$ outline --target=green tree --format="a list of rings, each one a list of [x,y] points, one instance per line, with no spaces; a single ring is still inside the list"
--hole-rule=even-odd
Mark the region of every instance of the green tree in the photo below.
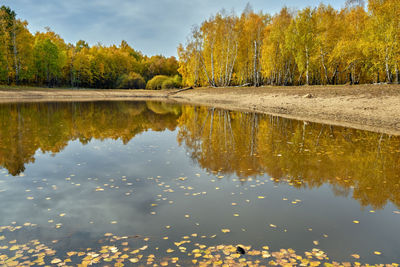
[[[37,81],[41,83],[46,82],[49,87],[55,84],[61,76],[61,71],[63,66],[64,60],[62,53],[56,45],[49,38],[43,39],[38,37],[34,46],[34,61],[36,70],[35,72]]]

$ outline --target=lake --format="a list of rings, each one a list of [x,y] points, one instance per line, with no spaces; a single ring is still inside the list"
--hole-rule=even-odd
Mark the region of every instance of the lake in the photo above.
[[[214,265],[290,265],[299,264],[317,266],[324,263],[361,264],[400,264],[400,137],[334,126],[299,121],[259,114],[223,110],[207,107],[150,102],[55,102],[0,104],[0,265],[12,266],[47,265],[72,266],[82,264],[122,266],[156,264],[163,266]]]

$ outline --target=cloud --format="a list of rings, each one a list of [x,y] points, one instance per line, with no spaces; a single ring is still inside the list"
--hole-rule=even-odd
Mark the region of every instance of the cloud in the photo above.
[[[135,48],[149,55],[160,54],[169,55],[176,55],[176,48],[180,42],[184,42],[193,24],[199,24],[205,19],[223,8],[229,11],[233,9],[239,14],[246,5],[246,1],[234,0],[224,0],[220,1],[210,0],[195,0],[191,1],[177,0],[88,0],[84,1],[72,0],[67,1],[61,0],[3,0],[4,4],[9,6],[15,10],[20,18],[25,19],[29,22],[31,31],[42,31],[47,25],[58,33],[68,42],[74,43],[81,39],[87,40],[91,45],[100,42],[106,45],[119,44],[121,40],[125,40]],[[307,0],[300,3],[293,0],[280,1],[264,0],[249,1],[255,10],[262,10],[269,13],[276,13],[284,5],[291,7],[317,6],[320,0]],[[343,5],[344,0],[333,0],[328,2],[338,9]]]

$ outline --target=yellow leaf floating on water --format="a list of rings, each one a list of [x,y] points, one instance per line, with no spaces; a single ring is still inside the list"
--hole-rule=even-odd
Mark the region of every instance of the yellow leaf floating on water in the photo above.
[[[139,259],[137,258],[132,258],[128,260],[131,261],[129,262],[135,263],[139,262]]]
[[[112,221],[109,223],[113,224],[117,224],[119,222],[115,221]]]
[[[63,262],[61,261],[63,260],[56,258],[52,260],[51,263],[52,264],[57,264]]]
[[[359,221],[355,220],[354,219],[353,223],[357,224],[361,223]]]
[[[273,228],[277,228],[277,226],[273,224],[268,225]]]
[[[71,257],[77,254],[76,252],[67,252],[67,254],[70,258]]]
[[[220,230],[224,233],[229,233],[230,231],[230,229],[222,229]]]
[[[58,216],[63,217],[67,214],[63,213],[62,213]]]
[[[264,199],[266,197],[262,196],[258,196],[259,199]]]
[[[12,246],[9,250],[11,251],[14,251],[19,249],[19,246],[17,245]]]
[[[167,249],[166,253],[167,251],[167,253],[171,253],[175,251],[172,249]]]
[[[236,214],[232,214],[234,215],[232,216],[239,217],[239,214],[235,213]]]
[[[374,254],[377,255],[381,255],[382,253],[378,251],[374,251]]]
[[[352,254],[351,256],[356,259],[360,259],[360,255],[356,254]]]
[[[186,218],[190,218],[190,215],[186,214],[185,217]]]
[[[319,241],[313,241],[313,244],[317,246],[318,244],[319,246]]]

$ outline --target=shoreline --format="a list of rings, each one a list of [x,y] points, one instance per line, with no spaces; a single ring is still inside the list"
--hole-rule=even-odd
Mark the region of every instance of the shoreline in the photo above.
[[[186,104],[203,105],[226,109],[250,112],[256,112],[293,119],[358,129],[395,135],[400,135],[400,85],[362,85],[352,86],[342,85],[337,86],[265,87],[249,87],[243,88],[239,87],[219,88],[199,88],[178,92],[178,90],[162,90],[158,91],[140,90],[110,90],[88,89],[9,89],[0,87],[0,103],[67,101],[140,101],[146,100],[165,101]]]

